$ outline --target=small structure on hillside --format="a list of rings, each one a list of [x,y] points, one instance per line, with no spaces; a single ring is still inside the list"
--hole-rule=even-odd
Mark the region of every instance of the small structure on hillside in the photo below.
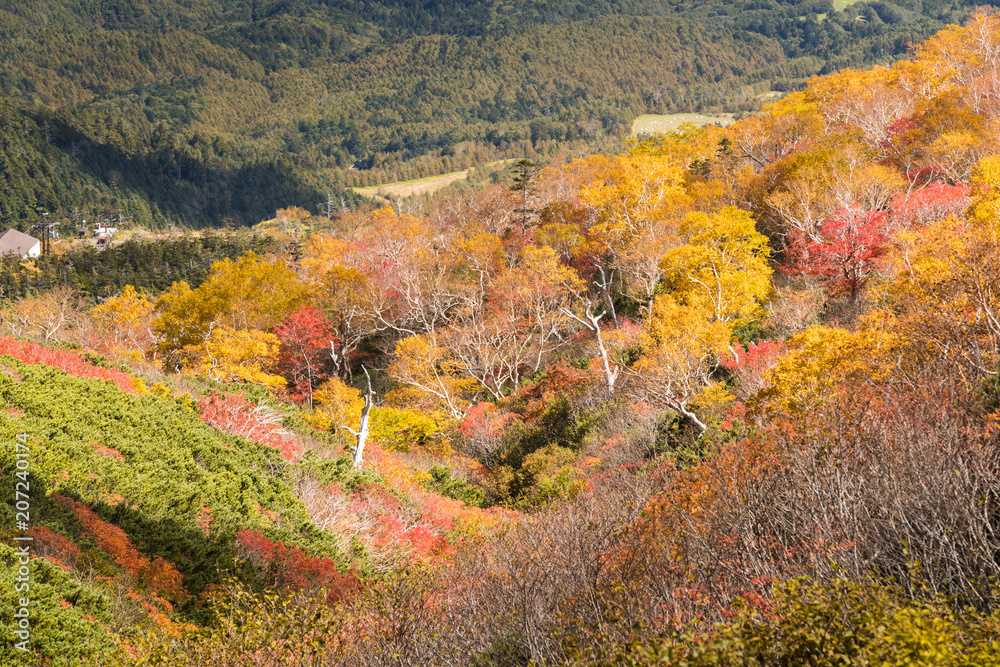
[[[0,256],[13,254],[19,256],[23,259],[39,257],[41,253],[41,241],[34,237],[13,229],[9,229],[0,236]]]
[[[99,249],[104,249],[110,246],[111,239],[118,230],[118,228],[110,226],[110,220],[104,223],[100,222],[95,224],[93,237],[96,239],[96,247]]]
[[[94,237],[105,237],[109,238],[115,234],[119,229],[110,226],[108,223],[97,222],[95,226],[94,231]]]

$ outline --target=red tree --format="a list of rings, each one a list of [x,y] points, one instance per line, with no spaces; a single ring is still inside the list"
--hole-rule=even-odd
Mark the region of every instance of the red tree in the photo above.
[[[288,316],[273,330],[281,344],[277,369],[288,381],[294,389],[294,397],[298,400],[307,400],[310,410],[313,406],[313,393],[318,384],[330,376],[332,368],[331,346],[335,345],[334,325],[317,309],[311,306],[307,306]]]
[[[357,581],[349,574],[342,574],[333,561],[320,557],[313,557],[293,545],[282,542],[272,542],[259,531],[243,530],[237,533],[237,542],[241,557],[260,569],[264,574],[273,580],[273,587],[286,590],[313,590],[320,587],[326,587],[330,602],[335,601],[355,588]]]
[[[789,274],[803,274],[816,276],[839,291],[848,292],[853,300],[877,267],[877,259],[887,252],[886,215],[879,211],[865,211],[855,207],[839,211],[825,220],[821,226],[818,241],[794,229],[789,235],[789,246],[786,251],[787,263],[783,270]]]
[[[963,184],[949,185],[941,181],[936,181],[927,187],[893,197],[890,207],[894,224],[898,227],[909,228],[961,214],[971,203],[969,186]]]
[[[731,347],[729,354],[723,353],[720,361],[722,366],[734,375],[738,388],[737,393],[740,400],[745,400],[759,392],[767,386],[767,371],[776,365],[780,358],[788,352],[784,341],[763,340],[758,342],[748,344],[745,349],[739,342],[735,343],[735,347]]]

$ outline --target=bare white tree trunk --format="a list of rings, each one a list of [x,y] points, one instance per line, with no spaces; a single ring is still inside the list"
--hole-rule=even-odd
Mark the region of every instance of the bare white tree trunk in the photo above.
[[[363,453],[369,432],[369,423],[370,411],[374,401],[374,393],[371,383],[370,376],[366,368],[362,367],[366,377],[367,383],[367,390],[360,420],[359,428],[357,431],[345,425],[342,427],[356,437],[356,444],[352,451],[354,468],[361,469],[363,462]]]
[[[562,312],[580,323],[595,334],[600,356],[602,361],[607,391],[610,397],[614,394],[615,386],[620,368],[616,367],[612,369],[607,349],[604,343],[599,322],[606,315],[606,311],[599,315],[595,315],[591,312],[592,304],[588,299],[584,319],[574,314],[567,309],[563,308]]]

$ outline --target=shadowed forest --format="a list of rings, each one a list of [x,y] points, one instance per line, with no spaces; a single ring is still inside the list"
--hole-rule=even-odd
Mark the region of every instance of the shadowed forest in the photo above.
[[[228,0],[224,2],[153,0],[75,0],[71,2],[0,2],[0,225],[26,230],[44,210],[64,221],[63,234],[73,234],[82,222],[124,215],[145,228],[250,226],[286,206],[355,208],[362,203],[350,189],[448,173],[511,158],[546,159],[614,150],[639,114],[720,110],[743,112],[760,109],[762,93],[798,89],[810,75],[892,62],[948,23],[964,22],[968,8],[957,0],[864,1],[835,12],[829,0],[713,2],[457,2]]]

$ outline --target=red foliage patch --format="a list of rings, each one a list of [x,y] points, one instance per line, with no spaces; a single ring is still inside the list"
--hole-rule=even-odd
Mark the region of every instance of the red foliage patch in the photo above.
[[[502,400],[501,404],[510,411],[521,415],[525,423],[531,424],[545,413],[553,400],[564,397],[574,399],[595,383],[596,377],[591,371],[575,368],[563,359],[545,368],[545,374],[538,381],[522,387]]]
[[[724,353],[720,360],[722,366],[735,375],[739,389],[740,398],[744,400],[760,391],[767,386],[766,374],[768,370],[775,366],[780,358],[787,353],[787,349],[783,341],[763,340],[756,343],[751,343],[744,349],[738,342],[732,350],[732,354]]]
[[[336,601],[353,589],[357,583],[354,579],[341,573],[334,562],[326,558],[312,557],[293,545],[287,545],[283,542],[274,543],[265,537],[258,531],[245,530],[237,533],[237,541],[242,557],[273,579],[273,584],[277,589],[310,590],[322,587],[327,589],[330,601]]]
[[[222,432],[234,435],[278,449],[283,457],[291,461],[297,461],[303,448],[281,428],[282,416],[267,407],[250,403],[238,394],[213,394],[208,398],[198,401],[201,419]]]
[[[508,412],[500,412],[495,403],[481,402],[476,405],[469,407],[466,415],[462,420],[459,427],[460,432],[467,438],[475,438],[493,441],[499,439],[510,421],[516,416]]]
[[[905,194],[895,195],[890,205],[893,222],[898,226],[906,228],[923,225],[933,221],[942,220],[954,215],[960,215],[971,203],[969,186],[963,184],[949,185],[941,181],[936,181],[927,187]]]
[[[69,539],[42,526],[35,526],[28,531],[29,535],[34,538],[34,550],[37,555],[52,559],[62,566],[75,564],[81,553],[79,547]]]
[[[309,399],[317,386],[324,380],[330,377],[332,370],[331,346],[336,343],[333,324],[316,308],[308,306],[288,316],[273,330],[281,344],[277,368],[278,372],[287,379],[293,390],[292,396],[295,400],[302,401]]]
[[[98,454],[102,456],[113,458],[119,461],[124,461],[124,457],[120,452],[113,448],[106,447],[95,442],[89,442],[88,444],[93,447]]]
[[[83,528],[83,535],[94,539],[100,548],[133,577],[153,592],[162,593],[175,600],[183,600],[187,598],[187,594],[182,585],[182,576],[171,563],[159,557],[149,558],[139,552],[132,544],[124,530],[103,520],[86,505],[54,493],[52,498],[73,511]]]
[[[0,354],[8,355],[26,364],[42,364],[53,367],[75,376],[83,378],[108,380],[114,383],[120,390],[132,394],[138,393],[129,374],[122,371],[95,366],[78,352],[48,348],[31,342],[19,341],[9,337],[0,337]]]
[[[878,211],[865,211],[857,208],[841,209],[824,221],[821,227],[818,239],[812,238],[794,229],[789,235],[789,246],[786,252],[788,263],[782,270],[788,274],[804,274],[818,277],[837,289],[855,296],[877,267],[876,260],[887,252],[886,215]]]

